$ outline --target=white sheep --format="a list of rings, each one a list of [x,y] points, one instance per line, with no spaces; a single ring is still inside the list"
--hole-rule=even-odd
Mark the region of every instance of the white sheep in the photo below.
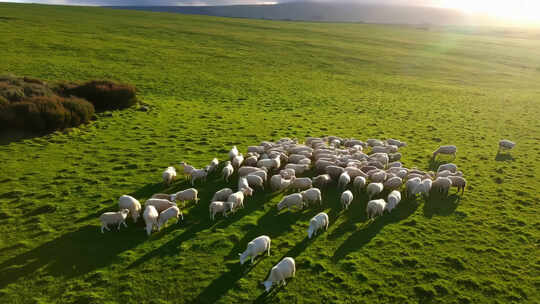
[[[264,146],[248,146],[247,149],[248,152],[251,153],[256,153],[261,154],[265,153],[265,149],[266,150]]]
[[[389,162],[391,162],[395,163],[402,159],[402,154],[398,152],[399,153],[392,153],[388,154]]]
[[[460,176],[448,176],[452,183],[452,186],[457,188],[457,190],[458,194],[461,189],[462,193],[463,195],[467,183],[466,179]]]
[[[509,150],[513,149],[516,144],[515,142],[505,139],[499,141],[499,151],[503,150]]]
[[[233,190],[229,188],[223,188],[215,193],[212,198],[211,201],[226,201],[228,198],[233,192]]]
[[[135,223],[136,223],[140,215],[141,209],[141,205],[139,201],[131,196],[127,195],[123,195],[119,198],[118,203],[119,209],[128,209],[131,215],[134,222]]]
[[[298,178],[294,176],[291,179],[291,184],[290,182],[289,188],[295,190],[303,190],[308,189],[312,187],[312,181],[310,178],[306,177],[302,178]]]
[[[346,210],[352,202],[354,198],[354,197],[351,191],[349,190],[345,191],[341,194],[341,196],[340,201],[344,209]]]
[[[228,197],[227,201],[228,209],[226,206],[224,214],[226,217],[226,211],[229,210],[233,212],[239,208],[243,208],[244,206],[243,201],[244,203],[245,196],[246,196],[250,193],[248,189],[243,189],[232,194]]]
[[[367,178],[368,177],[366,173],[365,173],[361,170],[360,169],[355,167],[347,166],[348,167],[344,168],[344,172],[346,172],[350,177],[352,179],[356,178],[357,176],[361,176],[365,178]]]
[[[268,256],[270,256],[271,238],[265,235],[263,235],[256,238],[249,242],[245,251],[239,255],[240,260],[240,264],[243,265],[246,259],[250,258],[251,263],[253,263],[254,259],[259,255],[266,252]]]
[[[406,197],[408,197],[412,195],[414,195],[418,192],[415,192],[417,187],[421,184],[422,181],[420,177],[414,177],[409,179],[408,179],[406,183]]]
[[[317,231],[323,228],[327,231],[329,223],[329,218],[327,214],[325,212],[321,212],[315,216],[310,220],[310,224],[308,230],[307,229],[308,234],[308,238],[311,239],[311,237],[317,234]]]
[[[240,153],[239,152],[236,146],[233,146],[229,152],[229,160],[231,160],[236,156]]]
[[[338,166],[334,165],[330,165],[325,168],[325,172],[330,175],[332,179],[338,180],[340,176],[345,170],[343,167]]]
[[[244,158],[242,154],[240,154],[236,156],[232,159],[232,166],[237,169],[241,166],[244,161]]]
[[[278,204],[277,207],[278,211],[279,211],[286,207],[290,210],[293,206],[298,209],[303,209],[303,198],[301,193],[296,193],[285,196]]]
[[[321,174],[323,175],[319,175],[313,178],[313,182],[312,183],[314,187],[320,188],[324,188],[331,183],[331,178],[329,174]]]
[[[248,166],[244,166],[238,169],[238,175],[241,176],[245,176],[251,173],[258,171],[263,171],[267,172],[268,170],[265,168],[252,167]]]
[[[361,176],[357,176],[356,178],[355,176],[353,183],[353,187],[357,193],[360,193],[364,187],[365,187],[367,182],[365,177]]]
[[[339,189],[345,189],[350,182],[351,182],[351,178],[347,172],[345,170],[340,176],[338,181],[338,185]]]
[[[419,193],[423,194],[425,197],[429,197],[429,196],[432,186],[433,181],[429,178],[426,178],[421,181],[421,182],[415,189],[413,192],[415,195]]]
[[[369,185],[368,183],[367,190],[368,198],[370,199],[379,194],[383,191],[384,187],[385,186],[381,183],[370,183]]]
[[[366,210],[367,216],[370,220],[377,216],[383,215],[383,213],[386,208],[386,202],[382,199],[379,199],[375,200],[371,200],[367,203]]]
[[[209,206],[209,209],[210,219],[213,220],[215,219],[215,215],[220,212],[222,212],[224,216],[225,214],[225,202],[221,201],[212,201]]]
[[[447,145],[445,146],[440,146],[437,150],[433,152],[433,159],[435,159],[436,158],[438,154],[452,155],[455,159],[457,151],[457,147],[454,145]]]
[[[406,142],[402,142],[398,140],[394,139],[388,139],[386,140],[387,144],[392,145],[394,145],[398,147],[402,147],[407,146]]]
[[[231,163],[231,161],[227,161],[225,164],[225,165],[222,170],[222,176],[225,181],[228,182],[228,179],[232,176],[234,172],[234,168]]]
[[[443,195],[448,195],[448,192],[450,188],[452,185],[452,181],[447,177],[439,177],[435,179],[432,184],[432,188],[438,190],[438,192],[445,194]]]
[[[176,171],[174,167],[167,167],[162,174],[163,181],[165,185],[169,186],[173,181],[176,177]]]
[[[310,166],[312,162],[311,161],[310,159],[306,158],[305,158],[301,160],[297,163],[301,165],[306,165]]]
[[[385,189],[393,190],[396,189],[400,188],[403,182],[401,178],[397,176],[395,176],[387,179],[383,184]]]
[[[160,193],[156,193],[151,196],[151,198],[162,199],[173,200],[173,198],[171,194]]]
[[[247,175],[254,175],[260,177],[265,183],[267,180],[267,172],[260,170],[262,171],[256,171],[249,174]]]
[[[191,182],[192,186],[194,185],[197,180],[202,180],[203,182],[205,181],[208,174],[208,173],[206,170],[202,169],[194,169],[191,174]]]
[[[266,159],[262,159],[257,162],[257,167],[260,168],[266,168],[269,170],[276,169],[276,170],[280,168],[281,164],[280,158],[278,157],[274,157],[276,158]]]
[[[158,230],[160,230],[163,225],[170,219],[172,218],[176,218],[178,224],[180,216],[183,221],[183,215],[179,208],[175,206],[173,206],[169,208],[160,213],[158,217]]]
[[[446,163],[448,164],[443,164],[439,166],[437,172],[439,172],[447,170],[453,173],[457,172],[458,168],[456,164],[450,163]]]
[[[249,156],[244,160],[243,164],[247,166],[255,166],[257,165],[258,159],[256,156]]]
[[[157,223],[159,215],[157,209],[152,205],[147,205],[143,214],[143,218],[145,222],[147,235],[151,234],[154,227],[157,227]]]
[[[370,181],[376,183],[382,183],[386,180],[387,176],[387,174],[385,171],[378,169],[380,170],[374,171],[376,170],[370,171],[372,173],[368,173]]]
[[[305,164],[287,164],[285,167],[285,169],[292,169],[295,171],[295,175],[300,175],[302,174],[309,169],[309,165]]]
[[[303,198],[303,201],[308,203],[319,203],[319,205],[322,205],[322,198],[321,191],[317,188],[313,188],[300,192]]]
[[[288,157],[289,163],[297,163],[302,160],[305,159],[307,159],[306,156],[299,154],[293,154]]]
[[[210,174],[214,172],[217,168],[219,164],[219,160],[216,158],[215,157],[207,167],[207,171],[209,175]]]
[[[389,213],[390,212],[400,203],[401,199],[401,194],[399,191],[395,190],[394,190],[388,195],[387,200],[386,209]]]
[[[284,169],[280,170],[279,175],[286,179],[291,179],[296,173],[294,169],[288,168],[289,169]]]
[[[253,174],[249,174],[245,177],[250,187],[259,187],[263,189],[264,191],[264,181],[260,176]]]
[[[150,198],[152,199],[148,199],[145,203],[145,207],[149,206],[150,205],[154,206],[158,212],[161,212],[166,209],[173,206],[177,206],[176,203],[174,203],[166,199],[156,199]]]
[[[198,190],[194,188],[188,188],[190,189],[183,190],[176,193],[171,196],[176,202],[182,202],[184,205],[186,201],[195,201],[196,203],[199,201],[198,194]]]
[[[368,146],[372,147],[379,146],[384,146],[384,142],[380,141],[382,140],[374,139],[368,139],[366,142]]]
[[[110,230],[107,225],[113,225],[111,224],[117,225],[117,229],[119,230],[122,223],[126,228],[127,226],[126,222],[125,221],[130,211],[127,209],[121,209],[120,211],[116,212],[107,212],[103,213],[100,217],[101,225],[101,233],[104,233],[104,229]]]
[[[269,292],[273,284],[276,283],[277,285],[286,284],[286,279],[290,277],[294,277],[296,269],[294,259],[290,257],[286,257],[280,261],[277,265],[272,268],[270,273],[267,279],[262,283],[265,287],[266,292]]]

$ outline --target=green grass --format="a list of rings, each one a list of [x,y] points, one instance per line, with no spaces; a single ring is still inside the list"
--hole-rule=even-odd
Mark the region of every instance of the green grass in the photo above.
[[[0,72],[52,80],[79,81],[102,78],[135,84],[141,100],[151,105],[148,113],[132,109],[98,114],[98,120],[80,128],[0,146],[0,303],[242,303],[246,302],[299,303],[536,303],[540,301],[539,203],[540,173],[540,39],[537,31],[517,30],[433,28],[429,31],[408,27],[375,25],[261,21],[76,7],[0,4]],[[161,185],[161,170],[184,160],[201,167],[216,156],[222,160],[232,144],[241,147],[284,136],[301,137],[309,135],[353,136],[360,139],[394,137],[410,143],[403,151],[405,165],[428,169],[430,154],[440,144],[456,144],[459,150],[456,161],[471,184],[462,197],[453,196],[443,202],[405,201],[393,213],[368,224],[363,209],[367,198],[361,196],[347,212],[340,212],[338,191],[323,193],[324,207],[331,217],[330,230],[309,241],[305,239],[308,219],[321,210],[277,213],[275,206],[283,194],[257,193],[237,215],[211,223],[206,206],[214,191],[225,186],[213,178],[199,188],[202,201],[185,209],[185,220],[147,238],[140,222],[118,232],[99,233],[99,213],[115,209],[118,196],[129,193],[143,201],[155,192],[174,191],[188,187],[182,179],[166,190]],[[271,267],[284,256],[295,256],[298,274],[284,288],[265,297],[261,283]],[[237,255],[253,237],[263,233],[272,237],[272,256],[258,259],[254,266],[240,267]],[[497,142],[506,137],[519,143],[509,157],[496,158]]]

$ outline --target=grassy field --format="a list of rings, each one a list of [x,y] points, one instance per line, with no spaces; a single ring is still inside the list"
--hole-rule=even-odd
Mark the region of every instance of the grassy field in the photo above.
[[[540,32],[520,30],[434,28],[428,31],[411,27],[352,24],[275,22],[75,7],[0,4],[0,72],[56,80],[112,79],[137,85],[140,98],[151,107],[148,113],[133,109],[101,113],[96,122],[69,131],[0,145],[0,303],[502,303],[540,303],[540,194]],[[118,196],[129,193],[143,201],[156,192],[171,192],[188,187],[182,179],[166,190],[161,184],[161,170],[183,160],[201,167],[215,157],[223,159],[232,144],[240,147],[286,136],[302,138],[306,136],[333,135],[360,138],[399,138],[410,144],[402,150],[405,165],[428,169],[432,150],[442,144],[456,144],[459,150],[456,161],[471,184],[463,195],[436,202],[404,201],[397,210],[368,224],[364,214],[366,198],[360,197],[346,213],[340,210],[337,190],[323,192],[324,208],[331,216],[331,228],[313,240],[306,240],[307,220],[321,210],[311,209],[300,212],[277,212],[275,206],[283,195],[259,191],[237,215],[211,222],[208,217],[208,202],[214,191],[225,185],[214,177],[200,187],[201,202],[184,210],[185,221],[147,237],[140,222],[118,232],[99,233],[99,214],[115,209]],[[261,284],[271,267],[284,256],[293,256],[297,263],[297,276],[281,289],[266,296]],[[272,237],[272,256],[258,259],[254,266],[240,266],[237,255],[253,237],[264,233]],[[519,143],[509,156],[496,156],[498,139],[509,138]]]

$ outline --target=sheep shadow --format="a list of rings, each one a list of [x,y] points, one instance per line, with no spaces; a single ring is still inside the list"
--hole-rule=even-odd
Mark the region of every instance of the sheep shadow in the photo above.
[[[342,205],[338,202],[337,206],[333,207],[330,213],[336,215],[329,215],[330,219],[330,224],[337,222],[338,218],[343,217],[345,218],[338,227],[332,230],[328,237],[331,241],[337,239],[349,231],[352,231],[356,229],[356,223],[365,222],[367,218],[365,210],[368,200],[368,195],[364,192],[359,194],[354,193],[354,199],[353,201],[347,210],[343,210]]]
[[[86,225],[75,231],[67,233],[53,240],[10,259],[0,264],[0,289],[24,277],[33,275],[38,269],[42,269],[50,275],[57,277],[70,278],[83,275],[96,269],[104,267],[114,262],[119,254],[135,247],[147,238],[143,233],[124,233],[120,239],[115,230],[101,234],[98,227],[90,225]],[[121,230],[134,230],[135,228],[129,227]]]
[[[461,199],[461,197],[456,193],[447,196],[449,197],[445,197],[438,195],[431,195],[429,199],[424,203],[423,209],[424,217],[431,218],[436,215],[441,216],[448,216],[454,213]]]
[[[498,151],[494,159],[496,161],[512,161],[516,160],[514,158],[511,154],[507,153],[500,153],[500,151]]]
[[[419,203],[415,200],[405,200],[400,203],[392,212],[376,218],[370,223],[368,222],[359,230],[350,235],[338,248],[334,253],[332,260],[339,261],[350,253],[358,250],[371,241],[386,225],[399,222],[407,218],[417,210]]]

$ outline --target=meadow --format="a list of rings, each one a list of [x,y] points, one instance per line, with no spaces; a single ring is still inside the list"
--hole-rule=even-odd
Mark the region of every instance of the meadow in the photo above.
[[[0,303],[468,303],[540,303],[540,194],[540,30],[475,28],[427,28],[363,24],[262,21],[82,7],[0,4],[0,73],[68,81],[107,79],[136,85],[139,98],[150,107],[147,113],[133,108],[99,113],[96,121],[84,126],[24,140],[1,139],[0,160]],[[430,205],[422,199],[404,201],[396,211],[369,224],[365,215],[366,197],[360,197],[346,213],[341,211],[337,190],[323,192],[323,207],[296,212],[277,212],[276,205],[284,194],[259,191],[247,201],[246,208],[225,219],[209,220],[208,203],[214,192],[226,185],[215,177],[198,186],[201,201],[184,209],[185,220],[147,238],[141,221],[117,232],[99,233],[99,214],[116,209],[118,196],[129,193],[142,201],[157,192],[172,192],[189,187],[182,178],[166,189],[161,182],[162,169],[185,160],[201,168],[214,157],[224,159],[232,144],[242,150],[263,140],[326,135],[360,138],[398,138],[409,143],[402,151],[405,165],[429,169],[431,152],[444,143],[458,145],[457,163],[470,183],[463,196],[452,193],[448,199]],[[297,274],[285,287],[266,295],[261,283],[283,255],[296,258]],[[265,233],[272,238],[272,256],[257,259],[253,266],[239,264],[238,255],[252,238]],[[305,235],[309,219],[323,209],[330,215],[330,230],[309,241]],[[510,155],[497,155],[498,141],[505,137],[518,143]]]

